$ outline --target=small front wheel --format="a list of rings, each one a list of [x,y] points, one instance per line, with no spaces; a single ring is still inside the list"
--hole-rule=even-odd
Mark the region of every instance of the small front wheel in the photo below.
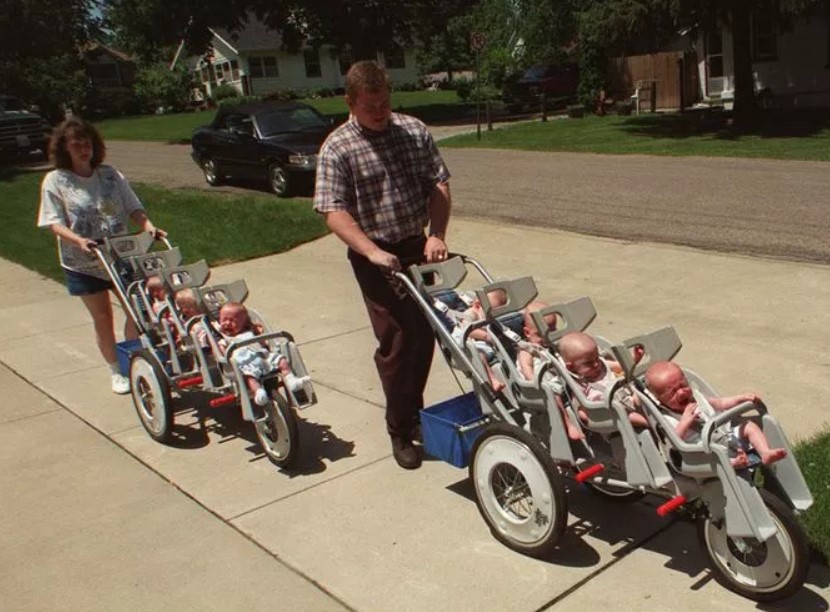
[[[296,417],[291,407],[279,392],[273,391],[271,401],[264,408],[265,413],[264,418],[255,421],[254,425],[257,438],[266,456],[275,464],[280,467],[285,468],[292,464],[297,455],[299,446],[299,438]]]
[[[543,557],[551,553],[566,526],[567,512],[567,500],[562,479],[549,453],[531,436],[520,428],[502,423],[496,423],[487,426],[473,446],[470,476],[474,484],[477,505],[482,516],[488,524],[494,537],[513,550],[534,557]]]
[[[760,493],[778,531],[766,541],[761,542],[753,538],[732,538],[727,535],[725,524],[721,521],[718,525],[707,516],[701,517],[698,523],[698,537],[708,557],[716,580],[726,588],[755,601],[774,601],[791,596],[803,585],[809,566],[809,547],[806,535],[788,506],[770,492],[761,489]]]
[[[149,435],[158,442],[165,443],[169,441],[172,435],[173,419],[172,400],[168,380],[163,368],[152,351],[145,349],[132,355],[129,371],[132,397],[136,411],[142,424]]]
[[[268,178],[269,184],[273,192],[279,197],[287,197],[290,192],[290,178],[288,173],[283,167],[276,163],[273,163],[268,169]]]

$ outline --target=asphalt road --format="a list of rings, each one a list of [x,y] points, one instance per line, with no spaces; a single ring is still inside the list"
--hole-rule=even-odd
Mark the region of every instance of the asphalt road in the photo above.
[[[454,214],[631,240],[672,243],[713,250],[830,264],[830,163],[690,157],[620,156],[445,148],[441,150],[452,173]],[[107,158],[133,181],[155,182],[168,187],[207,188],[187,145],[110,141]],[[438,137],[458,128],[435,128]],[[220,190],[235,191],[241,187],[225,186]]]

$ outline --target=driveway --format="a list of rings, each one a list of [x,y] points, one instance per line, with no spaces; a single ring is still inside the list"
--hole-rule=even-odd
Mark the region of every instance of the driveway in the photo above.
[[[680,244],[706,249],[830,264],[830,215],[827,210],[827,195],[830,191],[830,164],[818,162],[689,157],[627,156],[445,148],[441,150],[453,175],[452,183],[455,214],[463,216],[560,229],[627,240]],[[124,171],[130,180],[158,183],[170,187],[206,188],[201,172],[191,159],[189,145],[115,141],[108,143],[109,161]],[[433,128],[437,139],[471,127]],[[239,186],[222,186],[219,191],[241,191]]]

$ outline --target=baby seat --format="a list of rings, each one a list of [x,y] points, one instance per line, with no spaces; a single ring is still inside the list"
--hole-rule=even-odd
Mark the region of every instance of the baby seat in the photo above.
[[[731,409],[718,413],[708,403],[706,395],[716,396],[714,391],[700,376],[689,370],[684,370],[705,420],[699,441],[693,442],[681,439],[676,433],[674,424],[666,417],[669,412],[645,386],[643,377],[649,366],[656,361],[670,361],[683,346],[673,327],[666,327],[655,332],[627,340],[611,349],[640,400],[643,412],[656,436],[670,467],[679,475],[676,481],[681,492],[690,499],[699,494],[708,508],[713,521],[724,520],[728,537],[751,537],[763,542],[775,534],[777,529],[753,479],[753,470],[745,469],[737,470],[732,466],[725,435],[730,422],[739,416],[754,412],[760,416],[756,419],[772,445],[787,449],[787,457],[765,468],[765,473],[771,477],[790,505],[797,510],[806,510],[812,503],[812,497],[781,428],[762,403],[745,402]],[[635,345],[644,348],[643,356],[636,364],[630,351]]]
[[[596,317],[596,311],[590,299],[583,297],[568,303],[555,304],[532,314],[534,323],[553,349],[549,351],[551,366],[564,383],[571,397],[582,406],[587,417],[587,423],[583,423],[573,414],[574,420],[587,430],[586,443],[592,447],[588,458],[594,459],[599,448],[604,447],[612,463],[619,464],[624,468],[624,475],[613,474],[614,470],[606,470],[594,479],[597,483],[612,484],[611,480],[621,477],[623,486],[658,489],[671,484],[673,479],[649,432],[635,429],[628,417],[629,410],[618,395],[627,383],[622,379],[608,389],[604,398],[598,401],[592,401],[587,398],[575,376],[569,371],[555,347],[557,342],[565,335],[572,332],[584,331]],[[557,327],[552,331],[543,318],[552,313],[557,315]]]

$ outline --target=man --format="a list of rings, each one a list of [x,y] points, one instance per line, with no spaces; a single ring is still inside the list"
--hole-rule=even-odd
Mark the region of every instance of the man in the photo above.
[[[433,356],[434,338],[431,326],[414,300],[403,291],[391,274],[415,263],[442,261],[447,255],[445,236],[451,208],[448,171],[425,125],[415,118],[391,112],[389,81],[383,69],[370,60],[353,64],[346,76],[346,102],[350,111],[349,119],[329,136],[320,151],[313,208],[325,216],[327,225],[348,247],[348,256],[361,291],[378,344],[375,361],[386,399],[386,420],[396,462],[403,468],[414,469],[421,465],[421,453],[412,443],[423,402],[423,393]],[[429,236],[423,232],[428,223]]]

